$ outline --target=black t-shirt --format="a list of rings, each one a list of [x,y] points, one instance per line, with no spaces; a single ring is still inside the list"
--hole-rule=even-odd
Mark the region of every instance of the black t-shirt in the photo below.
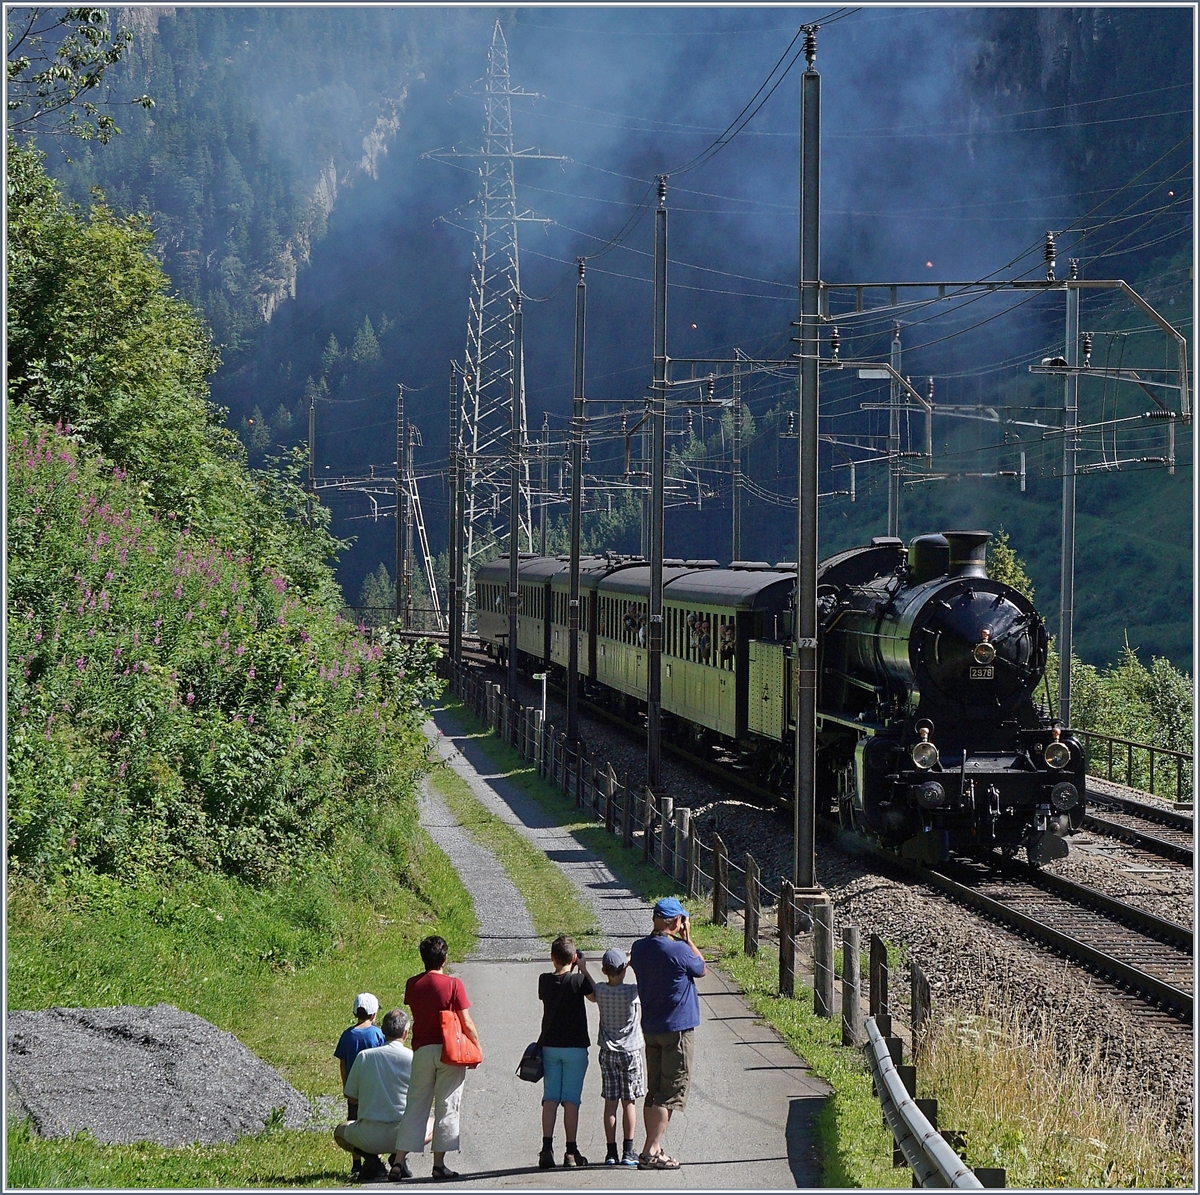
[[[590,1043],[584,999],[595,990],[592,980],[581,972],[572,970],[562,974],[544,973],[539,976],[538,996],[545,1006],[543,1013],[541,1039],[543,1046],[558,1048],[590,1047]]]

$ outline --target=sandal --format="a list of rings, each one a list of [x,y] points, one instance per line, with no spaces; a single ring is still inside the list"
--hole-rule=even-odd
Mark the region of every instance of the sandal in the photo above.
[[[651,1155],[640,1155],[638,1159],[638,1168],[646,1170],[676,1170],[680,1168],[680,1162],[662,1152]]]
[[[434,1165],[431,1176],[434,1180],[443,1181],[459,1177],[459,1172],[453,1171],[444,1165]]]

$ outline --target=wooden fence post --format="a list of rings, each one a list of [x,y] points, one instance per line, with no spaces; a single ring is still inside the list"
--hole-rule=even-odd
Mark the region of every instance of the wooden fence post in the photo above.
[[[745,856],[744,952],[749,956],[756,956],[759,943],[759,923],[760,913],[759,890],[759,867],[748,851]]]
[[[784,879],[781,883],[781,891],[777,915],[777,920],[779,939],[779,973],[778,984],[780,997],[794,998],[795,964],[795,940],[793,928],[795,906],[794,887],[791,881]]]
[[[714,832],[712,839],[713,863],[713,923],[725,927],[728,923],[728,856],[726,847],[718,833]]]
[[[858,1045],[863,1037],[863,1022],[860,998],[860,930],[856,927],[843,927],[842,1021],[842,1039],[844,1045]]]
[[[885,942],[877,935],[872,934],[870,940],[870,977],[869,1010],[871,1016],[890,1015],[888,999],[888,989],[889,973],[887,949]]]
[[[694,899],[700,894],[699,863],[700,849],[698,835],[698,827],[696,818],[689,818],[688,827],[687,858],[687,895]]]
[[[674,875],[673,862],[671,858],[674,845],[674,814],[673,799],[669,797],[660,797],[657,802],[658,808],[658,822],[660,830],[658,837],[658,853],[657,864],[669,877]]]
[[[834,1015],[833,915],[831,902],[825,900],[814,903],[812,911],[814,926],[813,960],[814,964],[814,1007],[817,1015],[830,1018]]]
[[[635,817],[634,793],[626,786],[621,792],[622,814],[622,840],[624,847],[628,849],[632,847]],[[618,788],[615,782],[616,778],[609,764],[609,774],[612,780],[611,791],[616,795]]]
[[[911,987],[911,1012],[910,1017],[912,1040],[912,1053],[915,1062],[918,1058],[926,1042],[930,1028],[931,1014],[931,992],[929,982],[916,962],[910,962]]]
[[[687,888],[688,878],[688,839],[691,815],[691,810],[683,806],[675,810],[675,821],[673,871],[674,878],[685,890],[685,895],[690,895]]]
[[[653,859],[654,846],[655,796],[648,786],[644,791],[643,806],[643,862],[649,863]]]

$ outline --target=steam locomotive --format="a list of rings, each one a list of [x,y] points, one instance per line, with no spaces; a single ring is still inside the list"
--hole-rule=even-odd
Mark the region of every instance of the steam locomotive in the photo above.
[[[916,859],[937,863],[953,853],[998,849],[1011,856],[1023,847],[1035,867],[1067,854],[1066,837],[1082,825],[1086,797],[1084,749],[1074,733],[1044,714],[1033,699],[1045,672],[1048,639],[1044,623],[1031,603],[1010,586],[986,576],[986,531],[951,531],[904,541],[882,537],[821,562],[818,571],[817,797],[844,827]],[[762,785],[790,800],[796,703],[793,635],[795,564],[737,561],[724,569],[714,560],[668,560],[664,562],[664,649],[661,663],[663,734],[699,752],[721,746]],[[634,716],[645,709],[650,566],[641,558],[605,554],[582,558],[580,572],[579,673],[587,697]],[[568,659],[568,558],[523,556],[519,560],[518,665],[564,677]],[[479,636],[496,659],[508,657],[508,559],[503,557],[476,570],[475,596]]]

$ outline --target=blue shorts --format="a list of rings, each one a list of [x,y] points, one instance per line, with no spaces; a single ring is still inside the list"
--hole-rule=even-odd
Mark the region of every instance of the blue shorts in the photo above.
[[[569,1048],[543,1047],[544,1083],[543,1102],[569,1103],[580,1106],[584,1079],[588,1064],[589,1050],[581,1047]]]

